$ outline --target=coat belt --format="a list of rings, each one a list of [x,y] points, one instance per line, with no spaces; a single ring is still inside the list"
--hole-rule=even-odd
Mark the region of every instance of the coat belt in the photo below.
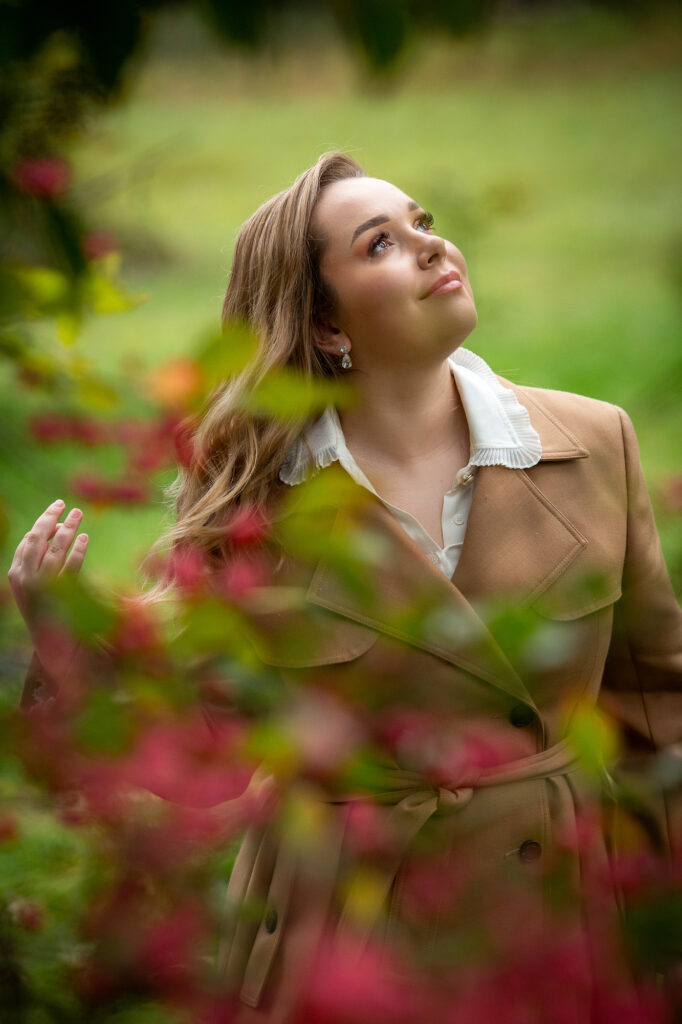
[[[578,769],[580,760],[578,754],[568,740],[564,740],[543,751],[492,767],[477,769],[466,779],[466,784],[442,785],[430,784],[423,774],[395,767],[386,767],[379,775],[376,788],[371,794],[353,793],[327,798],[329,802],[341,803],[370,799],[374,802],[392,805],[389,813],[388,826],[396,834],[396,844],[389,862],[382,863],[376,878],[376,898],[373,902],[374,912],[363,913],[359,920],[348,902],[344,905],[338,927],[341,931],[350,930],[360,950],[374,929],[409,845],[432,815],[448,815],[459,812],[469,804],[477,788],[562,775]],[[604,769],[607,782],[613,781]]]
[[[567,774],[578,769],[580,758],[567,739],[543,751],[493,767],[477,769],[463,784],[434,785],[420,773],[388,765],[380,769],[377,783],[371,792],[358,792],[321,797],[325,802],[346,804],[360,799],[389,805],[389,821],[396,838],[390,859],[381,863],[376,880],[376,899],[360,920],[347,899],[337,926],[338,932],[349,931],[359,954],[381,918],[382,910],[410,843],[432,815],[457,813],[469,804],[476,788]],[[278,913],[278,925],[272,934],[262,922],[254,937],[248,926],[232,914],[226,923],[220,959],[228,974],[241,976],[241,999],[254,1006],[258,1004],[283,932],[296,876],[296,856],[286,842],[279,839],[266,900]],[[259,876],[258,863],[267,854],[261,827],[252,826],[247,832],[228,886],[228,903],[235,909],[251,895],[253,879]],[[343,829],[339,829],[322,857],[328,871],[328,883],[316,894],[320,931],[324,928],[325,913],[334,887],[340,862]],[[607,790],[612,793],[612,779],[603,768]],[[261,775],[262,782],[269,776]]]

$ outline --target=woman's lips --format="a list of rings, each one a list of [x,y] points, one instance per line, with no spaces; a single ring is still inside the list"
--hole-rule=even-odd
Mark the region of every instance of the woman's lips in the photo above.
[[[454,279],[445,282],[428,294],[428,297],[443,294],[463,287],[463,283],[461,280]]]
[[[462,287],[463,283],[459,271],[453,269],[443,274],[430,290],[426,292],[425,299],[434,295],[443,294]]]

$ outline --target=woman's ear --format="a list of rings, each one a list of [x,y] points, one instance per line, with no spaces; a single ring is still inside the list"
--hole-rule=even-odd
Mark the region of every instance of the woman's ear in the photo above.
[[[313,328],[313,341],[316,346],[323,350],[332,354],[339,355],[342,346],[346,346],[345,351],[350,352],[352,344],[346,333],[342,330],[330,324],[321,324]]]

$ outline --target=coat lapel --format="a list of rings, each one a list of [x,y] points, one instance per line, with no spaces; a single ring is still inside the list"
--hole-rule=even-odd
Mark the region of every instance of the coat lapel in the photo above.
[[[573,434],[525,390],[501,378],[503,384],[513,390],[530,415],[532,425],[540,435],[543,452],[539,465],[529,470],[512,470],[500,466],[482,467],[479,471],[461,556],[452,580],[454,586],[476,603],[508,597],[521,604],[531,603],[564,573],[587,544],[587,540],[561,511],[541,490],[542,464],[588,457],[590,453]]]
[[[373,496],[358,512],[342,508],[338,510],[329,538],[330,551],[340,551],[345,546],[350,554],[355,546],[354,536],[370,547],[375,543],[380,556],[369,592],[352,586],[335,567],[331,559],[324,555],[317,563],[306,595],[307,600],[361,624],[430,652],[501,688],[516,698],[533,704],[526,688],[497,643],[468,600],[429,560],[380,501]]]
[[[484,621],[485,603],[507,595],[526,604],[534,600],[567,569],[588,542],[563,514],[545,495],[527,471],[496,466],[479,469],[460,561],[450,581],[434,566],[378,498],[357,484],[358,501],[337,507],[321,558],[317,562],[306,593],[306,600],[360,624],[429,651],[534,706],[526,686]],[[524,391],[502,378],[503,385],[511,387],[528,410],[543,445],[542,462],[588,457],[588,451],[570,431]],[[345,549],[351,557],[360,550],[378,557],[370,588],[354,586],[352,575],[339,570],[338,552]]]

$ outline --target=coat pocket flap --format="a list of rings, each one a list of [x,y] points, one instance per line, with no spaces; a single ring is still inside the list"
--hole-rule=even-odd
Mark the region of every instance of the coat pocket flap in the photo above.
[[[571,579],[565,577],[559,580],[545,591],[532,605],[533,609],[543,617],[555,620],[568,621],[579,619],[616,603],[622,595],[621,579],[612,574],[595,574]]]

